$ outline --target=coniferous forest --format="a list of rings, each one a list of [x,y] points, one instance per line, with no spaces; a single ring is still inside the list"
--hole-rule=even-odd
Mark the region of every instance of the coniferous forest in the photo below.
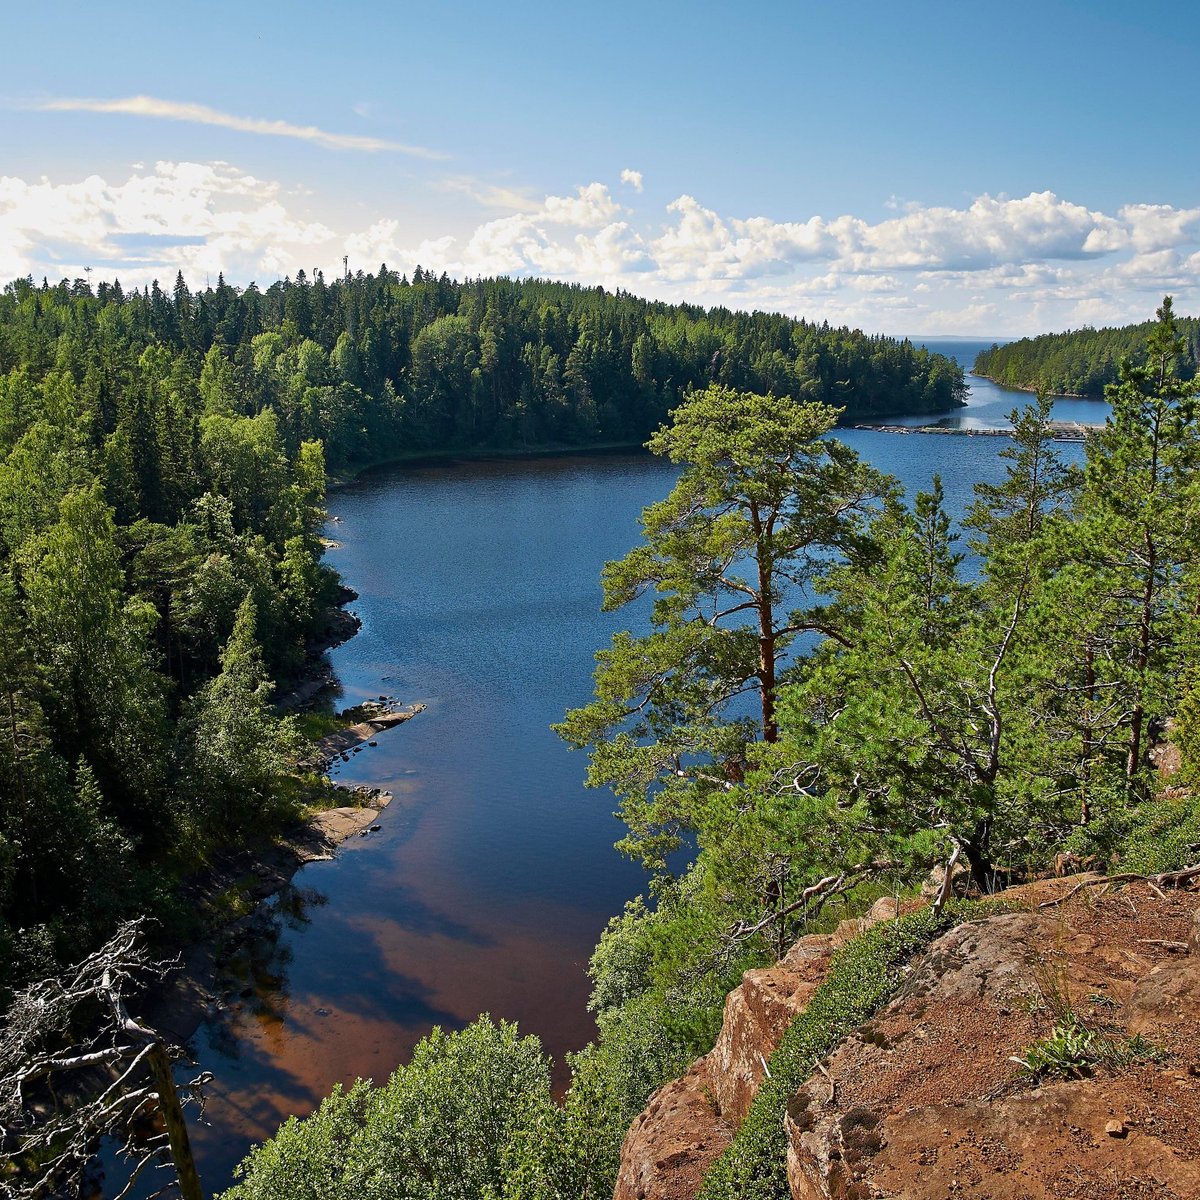
[[[1055,395],[1101,398],[1106,388],[1117,381],[1121,362],[1144,355],[1146,342],[1153,326],[1148,322],[1121,327],[1088,328],[1021,339],[981,351],[974,362],[973,372],[1007,387],[1033,391],[1043,389]],[[1185,344],[1180,374],[1188,378],[1192,376],[1200,359],[1200,320],[1180,317],[1177,328]]]
[[[908,344],[771,317],[670,307],[561,285],[380,276],[201,292],[11,284],[0,302],[0,928],[7,987],[45,976],[94,947],[127,915],[152,913],[168,942],[189,932],[178,883],[223,848],[270,836],[326,795],[304,768],[303,725],[274,706],[319,637],[339,580],[321,561],[326,473],[407,454],[638,442],[679,468],[674,490],[642,513],[643,540],[602,572],[607,610],[648,602],[648,626],[599,648],[593,701],[565,714],[558,734],[589,757],[588,782],[616,794],[627,833],[619,847],[648,870],[649,890],[609,923],[590,963],[598,1038],[571,1060],[572,1085],[559,1103],[539,1042],[485,1016],[461,1032],[433,1031],[386,1083],[335,1091],[306,1122],[293,1120],[245,1161],[230,1197],[247,1200],[342,1196],[572,1200],[610,1195],[623,1133],[653,1091],[711,1046],[727,993],[747,967],[773,961],[800,935],[887,894],[914,893],[934,869],[985,899],[1064,862],[1160,873],[1196,861],[1200,832],[1189,789],[1200,772],[1195,586],[1200,550],[1200,436],[1188,344],[1168,300],[1107,393],[1113,416],[1088,442],[1082,466],[1063,456],[1045,394],[1014,415],[1002,482],[979,486],[966,514],[950,514],[937,476],[914,497],[832,435],[843,416],[952,407],[963,393],[959,369]],[[822,1023],[771,1065],[785,1081],[889,994],[905,956],[962,916],[948,888],[896,941],[863,941],[832,980]],[[700,1191],[709,1200],[784,1196],[779,1117],[770,1088]],[[1178,788],[1163,797],[1156,772],[1164,747],[1179,757]]]
[[[934,871],[936,900],[853,940],[778,1045],[749,1113],[699,1186],[700,1200],[787,1200],[785,1107],[819,1060],[866,1021],[901,985],[905,962],[940,933],[964,920],[1000,911],[1012,883],[1088,868],[1171,885],[1198,873],[1200,817],[1191,792],[1200,774],[1195,587],[1200,553],[1200,425],[1182,337],[1168,298],[1139,350],[1107,392],[1113,414],[1074,463],[1054,439],[1051,401],[1043,394],[1014,416],[1001,482],[979,486],[965,515],[950,514],[938,477],[913,497],[829,434],[838,414],[824,405],[710,385],[687,396],[649,446],[682,468],[674,490],[643,513],[643,540],[603,570],[605,606],[615,611],[652,597],[650,629],[618,632],[597,657],[594,700],[567,713],[557,732],[589,757],[589,783],[616,793],[627,834],[620,847],[649,870],[650,889],[608,924],[590,964],[599,1037],[572,1060],[572,1085],[558,1104],[539,1042],[485,1016],[458,1034],[435,1030],[385,1083],[335,1091],[307,1121],[292,1120],[247,1158],[228,1200],[282,1200],[295,1196],[596,1200],[612,1195],[623,1138],[654,1092],[712,1048],[728,994],[747,968],[774,962],[800,937],[888,895],[913,896]],[[1164,752],[1177,756],[1169,790],[1158,773]]]
[[[240,290],[223,283],[194,294],[184,282],[125,293],[119,283],[10,284],[0,296],[0,821],[0,982],[23,979],[81,952],[126,912],[151,911],[168,924],[185,919],[171,886],[215,850],[292,818],[319,784],[294,776],[303,739],[270,705],[280,685],[294,679],[336,593],[336,579],[320,560],[326,471],[422,452],[641,443],[690,389],[714,382],[838,404],[850,415],[948,409],[961,401],[962,372],[954,363],[903,342],[766,315],[653,304],[600,290],[502,279],[458,283],[415,270],[411,281],[385,270],[326,283],[320,275]]]

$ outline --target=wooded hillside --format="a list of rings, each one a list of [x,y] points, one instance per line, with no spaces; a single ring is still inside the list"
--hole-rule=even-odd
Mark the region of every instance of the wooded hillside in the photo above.
[[[1117,382],[1121,360],[1129,358],[1140,362],[1154,324],[1147,322],[1136,325],[1097,329],[1089,328],[1022,339],[982,351],[975,360],[972,371],[1004,386],[1028,390],[1044,387],[1053,394],[1101,398],[1107,385]],[[1190,379],[1200,358],[1200,319],[1181,318],[1177,321],[1179,332],[1185,342],[1185,355],[1180,374]]]

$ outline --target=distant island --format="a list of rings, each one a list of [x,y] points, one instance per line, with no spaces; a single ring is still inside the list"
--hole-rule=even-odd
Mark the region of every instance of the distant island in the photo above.
[[[972,373],[989,379],[1001,386],[1030,391],[1042,386],[1055,395],[1102,399],[1105,387],[1117,381],[1119,364],[1123,359],[1142,355],[1153,322],[1120,327],[1089,328],[1026,338],[980,351],[973,364]],[[1186,344],[1182,377],[1191,378],[1200,359],[1200,318],[1177,318],[1178,329]]]

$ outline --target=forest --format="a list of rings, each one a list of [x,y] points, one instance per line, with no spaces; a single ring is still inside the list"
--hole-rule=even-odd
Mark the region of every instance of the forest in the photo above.
[[[179,276],[172,290],[18,280],[0,294],[0,985],[40,975],[87,950],[125,914],[153,912],[170,940],[184,935],[194,917],[175,885],[222,849],[274,831],[324,795],[322,781],[296,770],[304,744],[298,723],[273,711],[276,695],[300,674],[338,587],[321,559],[326,477],[374,461],[431,452],[641,443],[690,389],[717,382],[839,404],[849,414],[946,409],[962,401],[962,371],[912,344],[770,316],[655,304],[594,289],[500,279],[457,283],[416,270],[410,280],[382,269],[327,283],[320,274],[239,290],[223,282],[194,293]]]
[[[589,756],[589,783],[616,793],[627,833],[620,847],[648,868],[650,889],[609,923],[590,964],[599,1037],[571,1060],[573,1080],[561,1104],[551,1094],[549,1063],[536,1039],[484,1017],[459,1033],[436,1029],[388,1081],[335,1091],[308,1120],[293,1119],[245,1160],[227,1200],[406,1196],[423,1200],[594,1200],[611,1195],[623,1136],[652,1093],[712,1047],[726,997],[746,968],[774,961],[801,933],[824,930],[883,895],[914,895],[936,869],[942,881],[933,902],[854,941],[765,1067],[768,1076],[737,1136],[702,1181],[702,1200],[787,1200],[782,1106],[824,1053],[868,1018],[899,984],[905,961],[946,927],[1001,906],[1009,884],[1084,867],[1158,879],[1200,860],[1200,816],[1191,794],[1200,776],[1196,590],[1200,550],[1200,392],[1169,297],[1107,394],[1113,413],[1076,466],[1054,439],[1051,399],[1044,393],[1014,414],[1004,479],[982,486],[961,522],[947,513],[939,479],[914,497],[829,435],[840,414],[826,405],[711,385],[686,397],[648,444],[682,468],[672,493],[644,511],[642,541],[603,570],[605,607],[617,612],[647,596],[654,607],[647,632],[620,632],[597,655],[594,701],[566,714],[558,733]],[[1158,764],[1167,751],[1179,760],[1170,788],[1163,787]]]
[[[1120,327],[1088,328],[1021,339],[980,351],[974,363],[972,371],[1006,387],[1032,391],[1043,389],[1054,395],[1101,398],[1107,387],[1117,381],[1122,360],[1143,355],[1152,326],[1150,322]],[[1190,379],[1200,359],[1200,319],[1182,317],[1177,319],[1178,332],[1185,342],[1180,375]]]

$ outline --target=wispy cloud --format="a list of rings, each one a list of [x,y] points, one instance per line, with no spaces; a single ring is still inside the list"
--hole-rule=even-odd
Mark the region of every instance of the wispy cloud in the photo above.
[[[535,198],[522,188],[490,183],[467,176],[457,176],[443,179],[436,185],[443,190],[465,195],[483,207],[516,211],[535,211],[541,207],[541,201]]]
[[[199,103],[173,101],[143,95],[110,99],[78,98],[63,97],[31,102],[28,107],[42,111],[75,111],[148,117],[214,126],[257,135],[293,138],[329,149],[374,152],[395,152],[422,158],[440,160],[449,156],[436,150],[369,136],[335,133],[310,125],[299,125],[279,119],[238,116]]]

